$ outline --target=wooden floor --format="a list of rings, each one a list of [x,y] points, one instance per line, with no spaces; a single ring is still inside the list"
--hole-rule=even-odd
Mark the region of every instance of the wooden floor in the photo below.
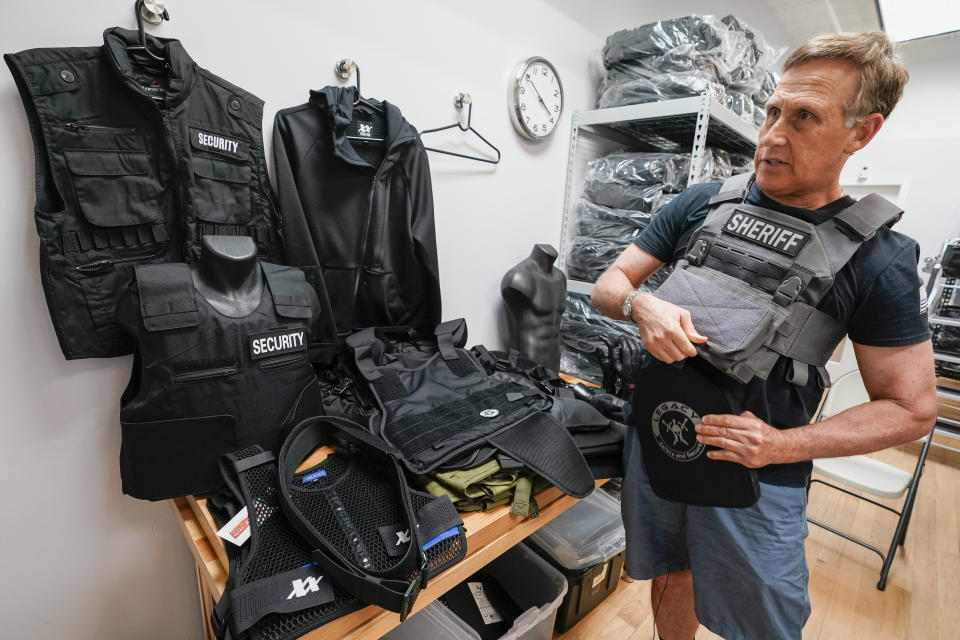
[[[805,640],[957,640],[960,635],[960,454],[931,448],[904,548],[897,552],[884,592],[876,590],[881,562],[875,553],[812,525],[806,547],[809,567],[812,614],[802,634]],[[618,590],[566,634],[555,636],[567,640],[645,640],[653,637],[649,581],[621,582]],[[854,534],[886,550],[896,524],[896,515],[815,483],[811,491],[808,515]],[[905,469],[913,469],[920,446],[912,444],[873,455],[879,459]],[[701,627],[696,640],[717,639],[716,635]]]

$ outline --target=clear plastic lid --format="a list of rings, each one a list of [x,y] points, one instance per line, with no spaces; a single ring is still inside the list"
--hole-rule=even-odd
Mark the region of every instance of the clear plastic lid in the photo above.
[[[531,535],[531,539],[560,565],[569,570],[576,570],[592,566],[605,561],[624,550],[625,546],[625,536],[619,501],[603,491],[595,491]]]
[[[383,636],[380,640],[480,640],[480,636],[457,616],[439,602],[435,601]]]

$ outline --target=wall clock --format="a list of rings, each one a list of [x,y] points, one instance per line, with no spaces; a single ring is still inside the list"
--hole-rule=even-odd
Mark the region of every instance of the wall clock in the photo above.
[[[513,125],[522,136],[533,141],[543,141],[555,132],[563,112],[563,104],[564,96],[561,82],[554,66],[543,57],[536,56],[525,59],[517,67],[511,78],[508,90],[508,105]]]

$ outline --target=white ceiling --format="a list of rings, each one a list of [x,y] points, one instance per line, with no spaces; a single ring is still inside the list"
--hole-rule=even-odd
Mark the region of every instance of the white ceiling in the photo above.
[[[880,26],[874,0],[765,0],[790,39],[789,46],[797,46],[816,34],[844,31],[851,32],[877,30]]]

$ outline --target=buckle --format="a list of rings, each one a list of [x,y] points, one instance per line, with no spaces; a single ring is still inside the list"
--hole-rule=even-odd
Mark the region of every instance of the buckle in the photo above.
[[[413,580],[409,583],[402,599],[399,613],[401,624],[408,617],[423,585],[425,578],[425,564],[418,574],[417,578]]]
[[[799,295],[803,287],[803,282],[799,276],[791,276],[783,281],[778,287],[773,296],[774,302],[781,306],[786,306],[794,302]]]
[[[695,266],[701,265],[706,256],[707,250],[708,249],[706,241],[702,239],[698,239],[691,249],[687,254],[685,258],[690,265]]]

